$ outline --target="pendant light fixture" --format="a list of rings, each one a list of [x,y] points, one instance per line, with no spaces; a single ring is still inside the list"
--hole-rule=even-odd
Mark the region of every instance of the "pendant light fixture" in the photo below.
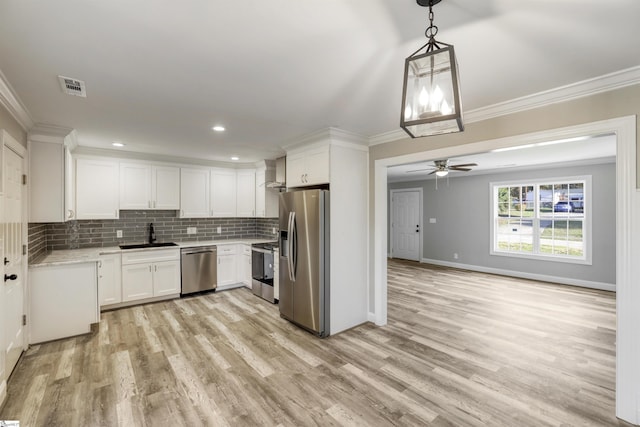
[[[458,69],[453,46],[435,40],[439,28],[433,24],[433,6],[437,4],[442,0],[417,0],[417,4],[424,7],[429,7],[429,26],[424,33],[429,41],[405,60],[405,65],[402,104],[401,126],[412,138],[464,131],[459,85]]]

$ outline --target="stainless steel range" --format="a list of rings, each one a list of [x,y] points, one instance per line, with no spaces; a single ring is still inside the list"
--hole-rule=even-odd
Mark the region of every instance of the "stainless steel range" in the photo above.
[[[278,245],[275,243],[261,243],[252,245],[252,290],[254,294],[272,303],[276,302],[274,296],[274,250]]]

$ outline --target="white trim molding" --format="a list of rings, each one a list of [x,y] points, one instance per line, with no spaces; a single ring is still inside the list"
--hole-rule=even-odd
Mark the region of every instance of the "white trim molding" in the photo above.
[[[26,108],[19,99],[15,92],[0,69],[0,104],[6,108],[12,116],[26,132],[35,125],[34,121]]]
[[[577,99],[601,93],[634,85],[640,84],[640,66],[626,69],[541,92],[506,101],[464,112],[464,123],[473,123],[549,105]],[[370,137],[370,146],[376,145],[408,138],[408,134],[399,128],[394,130]]]
[[[593,289],[616,292],[616,284],[589,281],[577,279],[539,274],[522,272],[482,266],[466,264],[430,259],[422,258],[420,262],[423,263],[466,270],[505,276],[534,280],[556,284],[565,285],[576,286]]]

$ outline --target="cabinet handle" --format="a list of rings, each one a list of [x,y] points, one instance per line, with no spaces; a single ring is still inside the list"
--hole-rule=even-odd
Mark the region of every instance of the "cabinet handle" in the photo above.
[[[149,267],[149,271],[152,272],[152,268],[150,264]]]
[[[157,265],[154,265],[154,271],[157,272]]]
[[[152,206],[152,205],[151,201],[148,201],[148,208],[151,208]]]

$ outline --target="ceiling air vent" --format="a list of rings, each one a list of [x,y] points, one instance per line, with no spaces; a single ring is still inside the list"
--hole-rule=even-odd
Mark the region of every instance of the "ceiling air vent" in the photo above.
[[[82,97],[86,97],[86,91],[85,82],[77,79],[62,76],[58,76],[63,92],[69,95],[79,96]]]

